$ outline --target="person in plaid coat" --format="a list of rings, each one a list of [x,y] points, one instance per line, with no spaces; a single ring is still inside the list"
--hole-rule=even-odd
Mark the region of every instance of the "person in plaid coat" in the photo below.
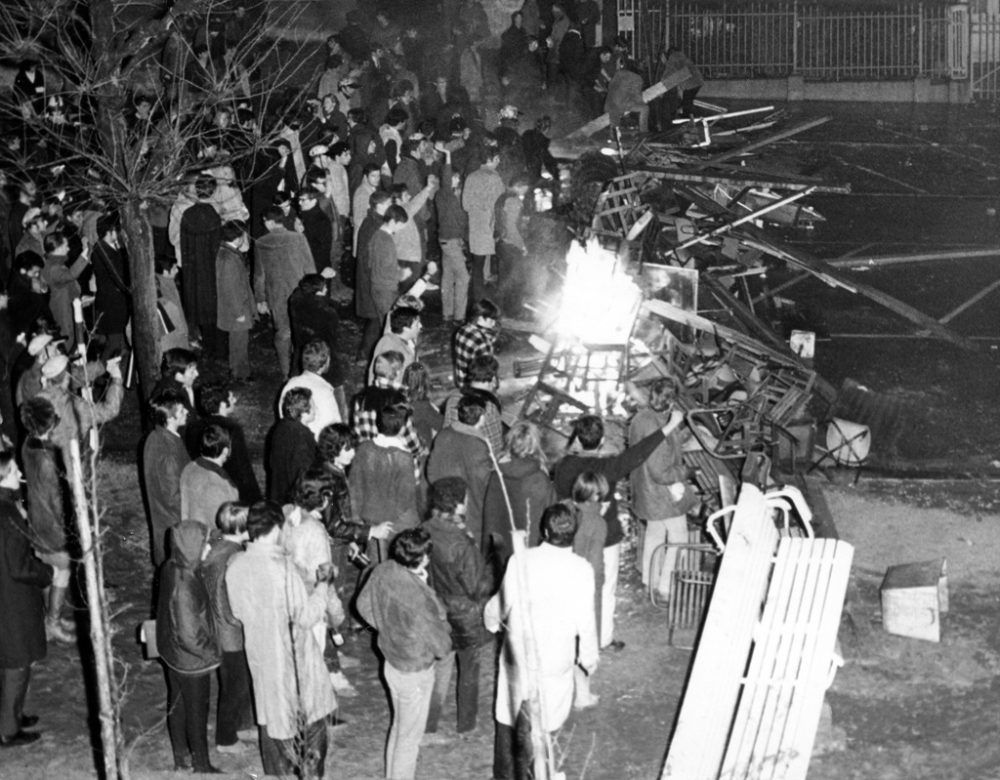
[[[460,388],[464,387],[469,366],[473,359],[486,356],[493,357],[499,317],[498,306],[488,299],[480,299],[472,304],[468,321],[455,332],[453,356],[455,385]]]

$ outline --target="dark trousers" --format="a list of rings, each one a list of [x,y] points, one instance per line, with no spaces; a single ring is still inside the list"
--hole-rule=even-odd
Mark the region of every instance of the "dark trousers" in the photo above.
[[[321,719],[308,725],[299,739],[278,740],[268,736],[266,726],[260,729],[260,747],[264,774],[270,776],[292,776],[298,771],[298,776],[306,780],[322,778],[324,775],[325,761],[327,750],[327,732],[325,719]]]
[[[168,690],[168,707],[167,722],[175,763],[187,766],[189,757],[195,771],[205,771],[210,766],[207,733],[211,678],[210,673],[194,674],[182,674],[166,666]]]
[[[470,257],[470,285],[468,301],[470,305],[486,297],[485,263],[487,259],[491,255],[480,255],[472,254]]]
[[[376,317],[374,318],[366,318],[362,334],[362,338],[358,349],[357,358],[367,361],[371,358],[375,346],[382,334],[383,324],[383,317]]]
[[[251,728],[253,724],[251,705],[251,682],[245,652],[242,650],[233,652],[224,652],[219,670],[219,694],[217,711],[216,744],[222,746],[234,745],[238,740],[237,732],[242,729]]]
[[[16,734],[21,728],[20,724],[23,714],[23,708],[30,678],[30,666],[0,670],[0,737],[10,737]]]
[[[457,732],[462,733],[475,730],[478,708],[478,685],[480,668],[479,649],[472,647],[455,651],[437,662],[435,669],[435,684],[425,731],[429,733],[436,732],[445,698],[450,688],[450,680],[456,661],[458,666],[456,687],[457,699]]]
[[[533,776],[533,755],[531,737],[531,727],[527,701],[523,702],[517,716],[514,728],[496,722],[493,774],[494,780],[531,780]]]

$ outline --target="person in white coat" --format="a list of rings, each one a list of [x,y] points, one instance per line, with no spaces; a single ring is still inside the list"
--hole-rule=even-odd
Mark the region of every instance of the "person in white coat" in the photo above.
[[[574,694],[574,667],[578,664],[589,675],[596,669],[598,660],[598,640],[594,608],[595,577],[591,564],[573,553],[572,544],[576,529],[576,518],[571,508],[562,503],[547,508],[541,519],[542,545],[516,552],[509,563],[500,590],[485,606],[484,619],[487,629],[495,633],[505,626],[506,634],[498,674],[495,714],[497,725],[493,777],[499,779],[523,777],[530,766],[531,744],[515,743],[515,730],[518,738],[527,733],[528,705],[537,688],[541,707],[541,727],[550,734],[563,726],[571,711]]]
[[[338,708],[336,698],[314,629],[324,621],[328,603],[328,584],[334,573],[330,563],[317,570],[315,587],[310,594],[294,562],[280,546],[284,518],[281,507],[272,501],[259,501],[250,507],[247,523],[249,542],[246,551],[233,556],[224,577],[232,614],[243,623],[245,648],[253,685],[255,713],[260,730],[260,745],[266,775],[290,776],[297,763],[301,778],[322,779],[327,747],[326,718]]]

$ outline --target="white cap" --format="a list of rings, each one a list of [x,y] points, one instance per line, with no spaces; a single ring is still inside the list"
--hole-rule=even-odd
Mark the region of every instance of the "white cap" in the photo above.
[[[68,369],[69,361],[65,355],[59,354],[48,359],[42,366],[42,376],[47,379],[55,379]]]
[[[38,356],[53,340],[53,336],[47,333],[35,335],[28,344],[27,349],[30,356]]]

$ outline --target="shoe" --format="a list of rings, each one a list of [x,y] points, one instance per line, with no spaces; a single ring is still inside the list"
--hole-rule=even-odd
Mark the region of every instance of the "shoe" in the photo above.
[[[40,719],[38,715],[22,715],[19,725],[21,729],[29,729],[37,725]]]
[[[239,755],[245,752],[249,749],[247,745],[239,741],[230,745],[217,745],[216,749],[219,753]]]
[[[346,698],[358,697],[358,693],[356,689],[341,671],[335,672],[330,672],[330,677],[331,683],[337,695]]]
[[[211,765],[202,768],[194,767],[192,772],[197,775],[214,774],[223,774],[222,770],[219,769]]]
[[[248,729],[237,730],[237,736],[239,740],[247,742],[257,742],[259,738],[258,728],[248,728]]]
[[[191,769],[191,762],[190,758],[181,758],[175,757],[174,762],[174,771],[184,771],[189,772]]]
[[[357,658],[343,653],[338,652],[337,657],[339,666],[343,669],[350,669],[359,667],[361,663]]]
[[[42,736],[36,732],[28,732],[20,730],[9,737],[0,737],[0,748],[9,748],[27,745],[38,741]]]
[[[64,644],[74,644],[76,640],[75,635],[67,631],[61,626],[59,621],[46,618],[45,623],[45,631],[47,641],[53,641]]]
[[[615,652],[619,652],[625,648],[626,644],[623,640],[612,640],[604,649],[608,649]]]

